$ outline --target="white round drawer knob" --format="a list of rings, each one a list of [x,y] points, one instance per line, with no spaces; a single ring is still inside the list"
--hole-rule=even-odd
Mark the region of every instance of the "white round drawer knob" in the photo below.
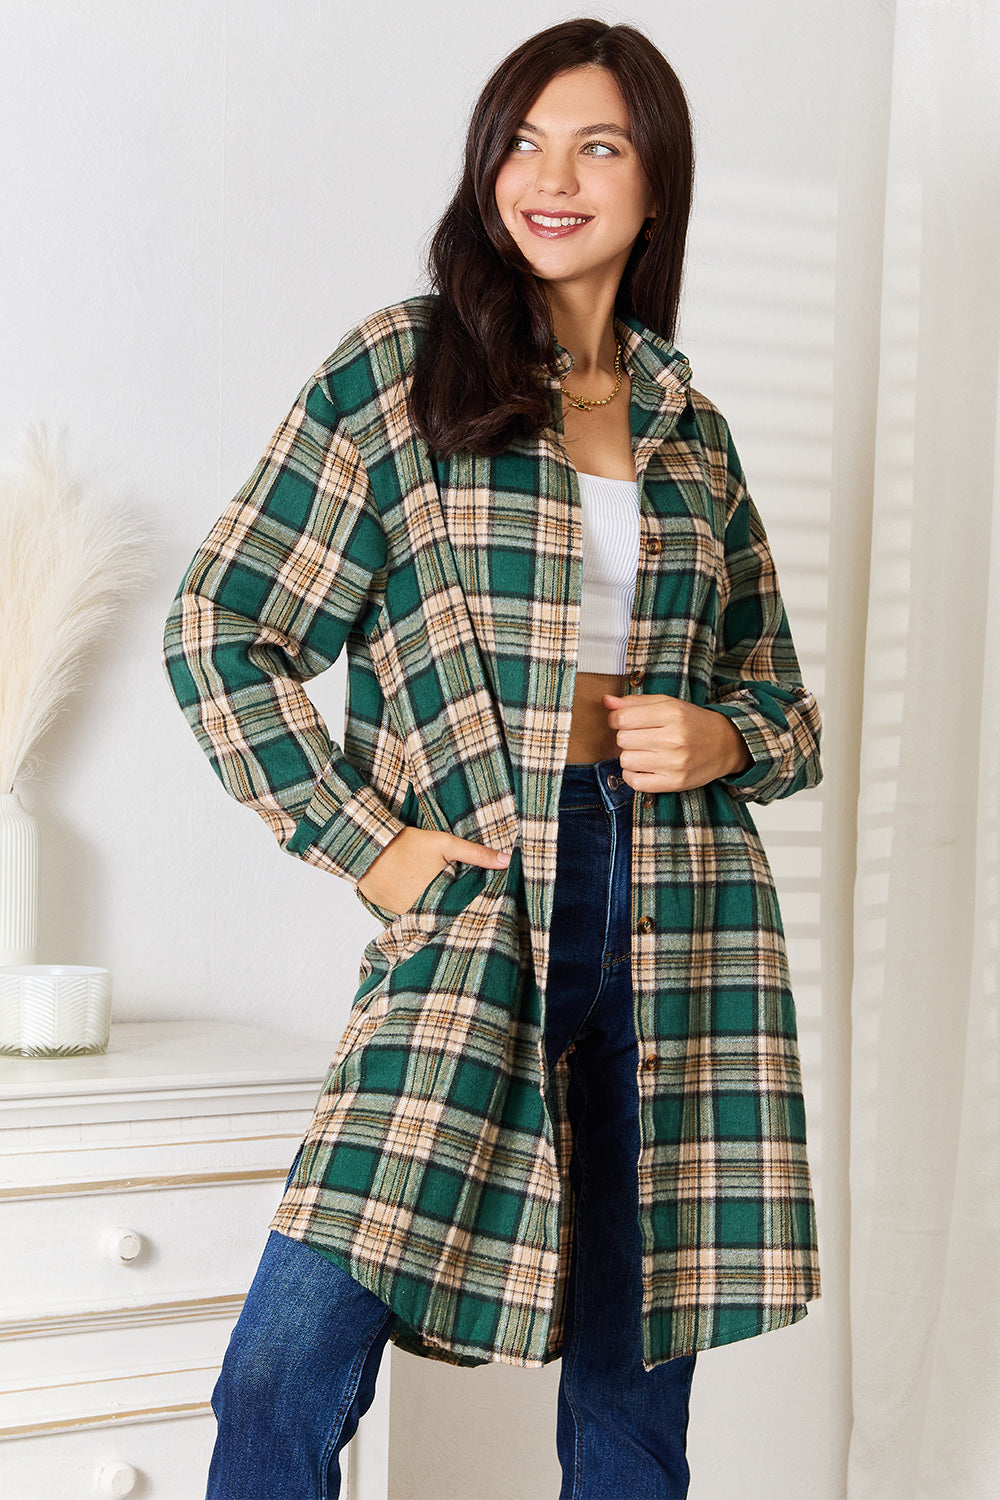
[[[142,1237],[132,1229],[116,1227],[105,1232],[102,1238],[102,1246],[104,1254],[109,1260],[125,1264],[136,1260],[143,1247]],[[128,1490],[107,1492],[127,1494]]]
[[[111,1496],[128,1496],[133,1492],[138,1478],[137,1472],[130,1464],[120,1461],[114,1461],[103,1465],[95,1472],[95,1484],[99,1494]]]

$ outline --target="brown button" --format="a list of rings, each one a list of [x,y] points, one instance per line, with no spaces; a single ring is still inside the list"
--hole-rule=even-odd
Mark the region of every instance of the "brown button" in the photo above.
[[[648,916],[644,916],[638,920],[637,926],[638,931],[645,934],[651,932],[655,926],[652,918]]]
[[[659,1058],[654,1054],[649,1054],[644,1058],[642,1066],[645,1071],[654,1071],[659,1065]]]
[[[645,808],[653,808],[655,801],[654,794],[647,793],[642,795],[642,806]]]
[[[622,784],[622,780],[616,775],[612,773],[607,776],[607,785],[612,790],[618,789]]]
[[[635,687],[639,686],[643,682],[645,674],[643,669],[635,669],[629,674],[628,681],[631,686]]]
[[[660,539],[656,537],[650,537],[645,544],[646,552],[650,555],[658,555],[662,550],[662,543]]]

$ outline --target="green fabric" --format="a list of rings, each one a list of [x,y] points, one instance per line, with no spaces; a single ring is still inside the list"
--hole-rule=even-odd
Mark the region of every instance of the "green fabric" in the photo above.
[[[506,871],[449,865],[403,915],[375,912],[386,925],[365,950],[354,1004],[273,1227],[328,1254],[398,1313],[393,1340],[413,1352],[457,1363],[543,1364],[559,1355],[572,1222],[565,1057],[550,1077],[543,1050],[544,1008],[561,768],[565,764],[579,636],[581,533],[578,483],[562,442],[559,376],[550,376],[552,427],[496,456],[433,461],[408,418],[408,367],[431,302],[417,297],[375,314],[350,334],[304,389],[255,470],[193,559],[168,618],[164,658],[175,694],[227,791],[259,812],[289,853],[356,882],[401,826],[435,827],[512,851]],[[642,544],[626,671],[642,670],[641,691],[674,695],[729,715],[751,747],[751,768],[694,791],[635,799],[632,962],[642,1137],[638,1174],[643,1254],[645,1365],[796,1322],[820,1291],[793,1005],[774,883],[748,808],[819,782],[819,713],[801,678],[765,536],[722,414],[692,388],[685,357],[637,323],[618,322],[631,388],[631,424],[639,485]],[[342,747],[333,743],[302,685],[345,651],[348,659],[348,705]],[[559,348],[560,376],[573,363]]]

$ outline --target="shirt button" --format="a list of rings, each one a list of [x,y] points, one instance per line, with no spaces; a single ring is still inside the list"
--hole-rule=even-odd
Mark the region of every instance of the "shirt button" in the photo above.
[[[629,674],[628,681],[631,686],[638,687],[643,682],[645,674],[643,669],[635,669]]]
[[[648,916],[644,916],[637,922],[637,928],[640,933],[646,934],[652,931],[654,927],[654,922],[652,918]]]
[[[654,1054],[649,1054],[644,1058],[642,1066],[645,1071],[655,1071],[659,1065],[659,1058]]]
[[[660,539],[656,537],[650,537],[645,544],[645,549],[648,555],[658,555],[662,550],[662,543]]]
[[[642,795],[642,806],[645,808],[653,808],[655,801],[654,794],[647,793]]]

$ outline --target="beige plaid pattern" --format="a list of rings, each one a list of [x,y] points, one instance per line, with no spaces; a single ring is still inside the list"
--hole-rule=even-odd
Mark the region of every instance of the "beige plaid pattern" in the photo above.
[[[436,463],[408,419],[408,364],[429,304],[418,297],[376,314],[351,333],[303,391],[249,480],[219,520],[187,572],[168,622],[165,656],[174,689],[226,789],[259,813],[290,853],[355,881],[403,825],[445,828],[512,851],[507,871],[451,866],[368,944],[354,1004],[274,1227],[327,1253],[397,1312],[393,1340],[413,1352],[458,1363],[543,1364],[558,1355],[572,1230],[565,1059],[546,1077],[544,1007],[561,770],[566,758],[579,627],[581,533],[577,482],[562,443],[557,377],[551,377],[553,426],[494,459],[465,455]],[[635,799],[632,956],[642,1140],[638,1169],[643,1246],[643,1344],[645,1365],[797,1321],[820,1290],[792,1001],[774,883],[746,803],[786,795],[819,781],[819,711],[800,676],[766,540],[723,418],[691,385],[685,357],[637,323],[620,320],[640,495],[641,559],[626,669],[645,692],[668,692],[731,716],[754,755],[749,772],[687,793]],[[342,746],[334,744],[302,686],[342,650],[348,654],[349,705]]]

